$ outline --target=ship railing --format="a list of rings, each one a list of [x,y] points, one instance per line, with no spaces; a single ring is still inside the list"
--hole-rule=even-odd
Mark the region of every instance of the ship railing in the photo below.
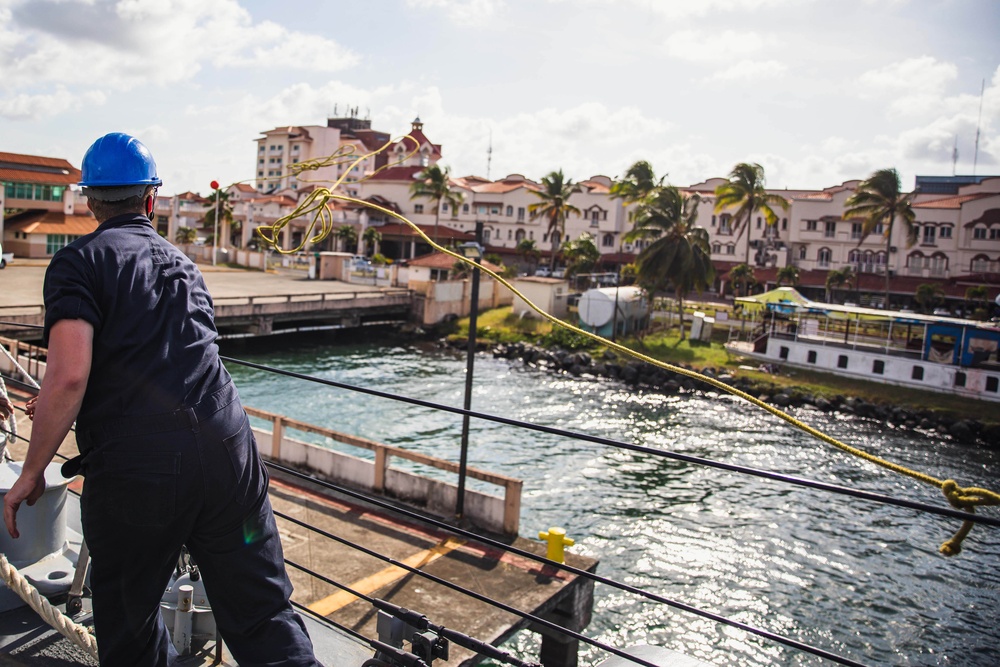
[[[237,359],[225,357],[225,361],[314,383],[502,425],[561,437],[573,441],[587,442],[658,458],[750,476],[796,487],[822,491],[838,496],[888,505],[993,527],[1000,527],[1000,518],[862,490],[667,450],[461,408],[300,374]],[[270,468],[359,501],[497,549],[504,553],[511,553],[634,596],[728,626],[795,650],[817,656],[837,664],[861,666],[865,663],[832,652],[648,590],[548,559],[512,546],[508,543],[457,526],[454,521],[440,520],[350,488],[323,480],[295,469],[269,462]],[[371,554],[406,570],[418,577],[433,581],[519,617],[527,624],[557,633],[645,667],[661,667],[607,643],[563,627],[547,619],[524,612],[484,595],[379,554]],[[320,581],[340,588],[368,601],[377,609],[393,612],[391,603],[374,599],[292,561],[286,561],[289,566],[303,571]],[[517,667],[526,667],[529,663],[474,639],[468,644],[482,648],[480,654]],[[314,533],[350,546],[364,553],[372,552],[366,546],[329,533],[295,517],[282,515],[283,519],[293,522]],[[361,637],[358,632],[318,615],[317,620],[376,645],[377,639]],[[27,393],[35,391],[16,376],[3,376],[6,383]],[[395,608],[401,617],[413,619],[415,613]]]

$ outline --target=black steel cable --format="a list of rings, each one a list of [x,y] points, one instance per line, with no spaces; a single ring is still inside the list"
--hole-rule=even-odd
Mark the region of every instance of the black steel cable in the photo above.
[[[356,386],[223,356],[223,360],[252,368],[320,384],[461,415],[466,415],[488,421],[637,452],[668,459],[784,482],[790,484],[925,512],[991,526],[1000,527],[1000,518],[969,513],[964,511],[850,488],[819,481],[673,452],[563,429],[556,428],[441,404],[423,400]]]
[[[704,618],[740,629],[750,633],[842,664],[862,667],[862,664],[784,636],[731,619],[724,616],[623,583],[562,563],[557,563],[532,553],[445,523],[360,493],[307,475],[272,462],[266,462],[269,467],[371,504],[403,515],[507,552],[589,579]],[[410,570],[427,577],[433,577],[371,551],[361,546],[312,526],[292,517],[281,514],[281,517],[328,538],[346,545],[402,568]],[[444,586],[453,587],[478,599],[478,594],[461,588],[446,581]]]
[[[662,667],[653,663],[631,655],[621,650],[561,626],[557,624],[465,588],[439,577],[404,564],[389,557],[378,554],[359,546],[348,543],[327,532],[286,516],[281,516],[303,527],[313,530],[321,535],[359,549],[363,552],[449,588],[521,618],[543,626],[618,656],[648,667]],[[356,595],[374,605],[374,598],[359,593],[322,575],[313,572],[291,560],[286,559],[286,563],[323,581]]]

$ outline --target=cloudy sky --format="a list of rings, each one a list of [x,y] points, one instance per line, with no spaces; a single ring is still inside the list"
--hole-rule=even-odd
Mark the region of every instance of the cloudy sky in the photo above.
[[[535,179],[559,167],[576,181],[597,174],[618,176],[636,159],[647,159],[674,184],[685,185],[725,174],[739,161],[761,162],[773,187],[821,188],[895,165],[909,189],[916,174],[950,175],[957,136],[959,173],[971,173],[984,80],[977,174],[1000,172],[1000,3],[987,0],[317,0],[0,0],[0,150],[66,158],[78,167],[88,144],[108,130],[138,135],[154,151],[166,192],[206,191],[212,178],[227,183],[254,177],[254,140],[265,130],[282,125],[324,124],[326,117],[355,106],[379,129],[399,136],[419,114],[430,140],[443,144],[443,162],[457,175],[486,175],[490,135],[493,147],[492,178],[516,172]]]

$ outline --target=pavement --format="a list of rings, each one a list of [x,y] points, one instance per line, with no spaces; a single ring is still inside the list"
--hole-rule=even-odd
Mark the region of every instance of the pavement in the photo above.
[[[380,290],[376,287],[353,284],[330,280],[309,280],[303,270],[287,269],[276,272],[266,272],[198,264],[213,299],[252,296],[268,296],[318,294],[343,292],[350,293]],[[8,311],[14,308],[38,308],[43,304],[42,291],[45,271],[49,260],[30,260],[16,259],[0,272],[0,307]]]

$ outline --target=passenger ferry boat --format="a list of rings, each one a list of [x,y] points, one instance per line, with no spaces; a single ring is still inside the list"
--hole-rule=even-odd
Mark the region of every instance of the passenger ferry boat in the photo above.
[[[818,370],[844,376],[1000,402],[1000,328],[989,323],[963,319],[809,301],[791,287],[782,287],[765,293],[736,299],[737,309],[752,317],[754,324],[748,341],[729,341],[727,349],[764,362]]]

